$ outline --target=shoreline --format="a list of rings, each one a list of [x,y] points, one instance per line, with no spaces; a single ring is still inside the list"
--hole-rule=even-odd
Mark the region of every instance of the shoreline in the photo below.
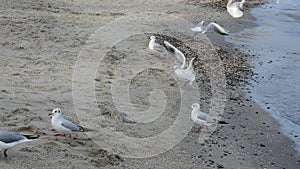
[[[280,124],[280,128],[282,132],[296,144],[296,149],[300,157],[299,142],[300,129],[297,123],[297,114],[292,113],[297,111],[297,103],[294,102],[293,98],[297,100],[297,91],[294,95],[292,90],[298,91],[296,86],[284,88],[290,84],[297,84],[298,78],[293,76],[299,71],[293,68],[293,64],[297,65],[297,62],[288,62],[294,58],[290,53],[298,53],[297,46],[289,45],[288,48],[280,45],[297,40],[296,31],[293,31],[293,26],[299,22],[296,21],[286,25],[290,28],[281,27],[281,23],[285,23],[284,20],[288,20],[293,18],[292,14],[299,10],[295,9],[286,11],[283,6],[289,6],[286,4],[273,1],[268,1],[270,2],[262,7],[251,10],[252,14],[260,20],[254,21],[259,24],[259,27],[253,28],[240,33],[234,34],[232,40],[236,40],[235,45],[239,47],[244,46],[243,52],[256,55],[252,64],[255,65],[252,70],[256,73],[255,83],[249,84],[246,88],[251,89],[252,93],[250,94],[257,102],[261,106],[269,112],[274,119]],[[291,69],[280,71],[280,67],[285,67],[287,66],[291,68]],[[296,82],[288,82],[284,84],[285,79],[290,79]],[[289,33],[283,34],[281,30],[284,30],[289,29]],[[268,64],[262,64],[270,61],[271,60],[276,62]],[[265,38],[267,34],[271,39]],[[285,14],[289,11],[291,12],[289,15]],[[266,46],[260,50],[260,46]],[[275,78],[271,77],[271,75],[275,74]],[[276,39],[281,39],[277,43]],[[298,58],[296,54],[294,59]],[[291,99],[282,99],[287,97]],[[282,77],[283,79],[277,78]]]
[[[27,132],[40,134],[46,138],[39,141],[19,146],[9,150],[9,159],[0,161],[0,165],[4,168],[97,168],[101,167],[108,168],[299,168],[300,162],[292,141],[279,132],[279,125],[268,112],[264,110],[256,103],[245,97],[237,83],[244,80],[242,76],[249,76],[250,72],[237,69],[243,65],[249,65],[246,61],[249,57],[235,50],[230,43],[225,41],[224,37],[210,32],[206,35],[212,39],[214,45],[221,45],[214,52],[224,60],[226,70],[233,70],[227,72],[232,81],[226,88],[227,97],[225,110],[223,119],[230,124],[220,125],[203,144],[196,143],[197,133],[193,130],[175,147],[161,154],[151,158],[137,159],[124,158],[105,150],[105,147],[100,147],[84,134],[75,134],[74,145],[67,145],[65,138],[47,138],[53,133],[47,114],[54,107],[62,107],[66,117],[74,122],[78,122],[72,101],[72,75],[78,54],[81,50],[83,45],[94,31],[108,22],[121,16],[127,15],[133,12],[142,12],[146,10],[172,13],[194,22],[204,19],[208,21],[215,21],[233,32],[255,25],[247,11],[241,20],[234,19],[226,14],[226,9],[221,11],[212,7],[205,7],[182,1],[175,5],[173,1],[156,1],[152,2],[144,1],[133,2],[125,0],[113,5],[109,0],[97,3],[89,2],[58,2],[54,1],[39,3],[31,2],[19,5],[12,2],[6,2],[7,7],[1,7],[2,11],[1,16],[6,26],[2,31],[0,35],[4,41],[1,47],[3,51],[0,64],[2,68],[1,73],[4,79],[1,83],[1,107],[3,114],[1,114],[1,127],[20,132]],[[107,114],[110,122],[119,124],[123,123],[120,116],[110,109],[111,105],[108,98],[102,106],[106,108],[103,113]],[[96,86],[97,94],[106,99],[103,95],[108,91],[109,81],[105,81],[105,86]],[[135,37],[129,43],[139,40],[142,45],[149,41],[143,37]],[[120,42],[118,47],[127,49],[126,44]],[[16,10],[9,13],[7,8]],[[118,50],[111,54],[120,54]],[[112,68],[112,73],[105,73],[115,75]],[[157,6],[161,3],[166,3],[163,5]],[[99,77],[101,83],[104,81]]]

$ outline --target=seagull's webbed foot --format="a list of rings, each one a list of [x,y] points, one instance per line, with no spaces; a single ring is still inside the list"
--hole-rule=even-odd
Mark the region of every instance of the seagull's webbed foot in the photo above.
[[[173,87],[176,85],[176,82],[172,83],[169,85]]]
[[[7,152],[6,154],[7,149],[6,148],[3,152],[4,156],[4,158],[7,158]]]

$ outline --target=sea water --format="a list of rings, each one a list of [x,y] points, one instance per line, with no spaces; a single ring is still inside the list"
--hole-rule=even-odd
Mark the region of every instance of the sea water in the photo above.
[[[249,86],[252,96],[256,102],[269,111],[274,118],[278,121],[284,134],[294,141],[299,155],[300,157],[300,0],[270,0],[267,4],[251,10],[250,12],[256,19],[256,23],[260,26],[247,29],[241,32],[231,34],[225,39],[228,41],[233,43],[246,52],[256,56],[252,61],[253,71],[258,74],[258,83],[253,83]]]

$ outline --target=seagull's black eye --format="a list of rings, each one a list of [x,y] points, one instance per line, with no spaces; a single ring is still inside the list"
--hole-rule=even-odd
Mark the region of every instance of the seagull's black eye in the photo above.
[[[57,110],[55,110],[55,113],[57,113]]]

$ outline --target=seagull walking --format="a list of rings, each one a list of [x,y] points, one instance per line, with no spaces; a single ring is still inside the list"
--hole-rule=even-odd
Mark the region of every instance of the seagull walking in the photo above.
[[[227,10],[230,15],[234,18],[239,18],[243,16],[243,5],[245,2],[245,0],[242,0],[241,2],[234,0],[228,0],[227,6]]]
[[[216,32],[222,35],[228,35],[229,33],[230,32],[226,29],[222,27],[218,24],[214,22],[209,23],[208,25],[204,26],[204,21],[202,21],[193,28],[191,28],[192,31],[197,32],[202,32],[200,33],[205,34],[209,29],[213,27]]]
[[[7,157],[7,150],[14,147],[19,144],[31,141],[40,137],[39,135],[31,135],[19,134],[5,130],[0,130],[0,148],[1,152],[3,150],[4,157]]]
[[[58,132],[60,133],[53,136],[64,136],[69,135],[69,144],[71,144],[73,140],[72,133],[81,132],[91,131],[90,129],[82,128],[84,127],[75,124],[68,120],[63,117],[62,112],[59,108],[55,108],[49,115],[49,117],[53,118],[51,120],[51,124],[54,129]]]
[[[150,38],[149,47],[150,50],[161,53],[163,54],[167,52],[166,48],[162,46],[155,41],[156,39],[156,37],[155,36],[151,36]]]

